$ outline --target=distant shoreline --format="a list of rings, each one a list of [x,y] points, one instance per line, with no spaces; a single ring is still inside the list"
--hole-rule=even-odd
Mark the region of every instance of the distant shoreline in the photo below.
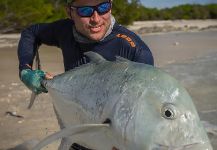
[[[148,34],[164,33],[173,32],[191,32],[209,30],[217,30],[217,19],[213,19],[211,20],[169,20],[151,21],[137,21],[132,24],[134,25],[129,25],[128,28],[134,32],[141,35]]]
[[[194,32],[210,30],[217,30],[217,19],[213,20],[172,20],[152,21],[137,21],[132,24],[134,25],[130,25],[126,27],[131,30],[137,34],[141,35],[160,34],[178,32]],[[7,34],[0,34],[0,48],[7,47],[12,47],[17,46],[20,37],[20,33],[11,33]]]

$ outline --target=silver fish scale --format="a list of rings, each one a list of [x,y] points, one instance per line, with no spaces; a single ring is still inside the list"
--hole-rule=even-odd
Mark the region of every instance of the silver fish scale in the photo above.
[[[86,111],[91,113],[95,118],[99,118],[103,112],[103,109],[106,103],[107,102],[112,100],[117,95],[121,95],[128,82],[133,75],[132,73],[127,72],[128,64],[122,62],[110,64],[108,64],[112,62],[108,62],[103,64],[97,65],[89,64],[69,71],[63,75],[56,76],[53,80],[46,81],[46,88],[54,89],[62,93],[65,93],[68,98],[72,101],[75,101],[81,105]],[[68,92],[71,95],[67,95]]]

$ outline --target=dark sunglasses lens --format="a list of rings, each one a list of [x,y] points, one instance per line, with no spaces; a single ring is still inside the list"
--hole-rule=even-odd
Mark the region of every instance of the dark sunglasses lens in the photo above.
[[[98,11],[96,11],[100,14],[104,14],[108,12],[111,8],[111,3],[109,2],[105,2],[107,3],[103,3],[98,6]]]
[[[93,8],[89,7],[79,7],[81,8],[77,8],[78,15],[84,17],[89,17],[93,14],[94,10]]]

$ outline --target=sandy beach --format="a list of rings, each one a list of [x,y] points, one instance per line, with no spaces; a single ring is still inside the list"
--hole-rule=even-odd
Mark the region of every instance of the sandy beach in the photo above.
[[[151,22],[153,23],[142,22],[129,28],[137,32],[140,36],[150,48],[152,50],[155,60],[155,66],[164,70],[176,78],[188,91],[192,97],[199,114],[200,118],[208,124],[209,134],[210,140],[213,146],[214,150],[217,150],[217,66],[217,20],[200,21],[191,21],[187,22],[183,21],[177,22],[168,21],[165,26],[162,26],[163,22]],[[27,109],[31,93],[23,84],[19,79],[18,74],[17,45],[20,34],[11,34],[9,35],[0,35],[0,68],[1,72],[0,77],[0,150],[5,150],[11,148],[28,140],[37,139],[39,140],[59,130],[59,127],[53,110],[52,101],[48,94],[39,95],[31,111]],[[40,56],[43,70],[57,74],[63,72],[63,68],[61,52],[60,50],[54,47],[42,46],[40,49]],[[166,30],[160,30],[151,34],[149,32],[145,32],[144,28],[155,26],[160,25]],[[57,149],[59,142],[55,142],[44,149],[49,150],[53,150]],[[167,26],[173,28],[173,30],[167,30]],[[175,30],[179,26],[183,29]],[[196,28],[190,28],[191,24]]]
[[[216,30],[217,28],[217,20],[161,20],[159,21],[137,21],[133,23],[134,24],[128,26],[129,29],[141,35],[148,34],[159,34],[171,32],[194,32],[206,30]]]

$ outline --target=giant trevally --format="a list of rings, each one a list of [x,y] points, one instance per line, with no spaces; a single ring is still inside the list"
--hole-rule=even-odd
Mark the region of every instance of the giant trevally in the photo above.
[[[58,114],[66,128],[59,132],[47,138],[36,146],[34,150],[39,149],[56,139],[68,136],[69,146],[73,143],[77,143],[94,150],[213,150],[208,137],[201,123],[197,112],[191,98],[185,89],[173,78],[162,70],[149,65],[130,61],[120,57],[117,57],[116,61],[108,61],[99,55],[93,52],[89,52],[85,54],[90,58],[90,63],[84,65],[56,76],[51,80],[44,80],[43,83],[52,97],[54,105]]]

